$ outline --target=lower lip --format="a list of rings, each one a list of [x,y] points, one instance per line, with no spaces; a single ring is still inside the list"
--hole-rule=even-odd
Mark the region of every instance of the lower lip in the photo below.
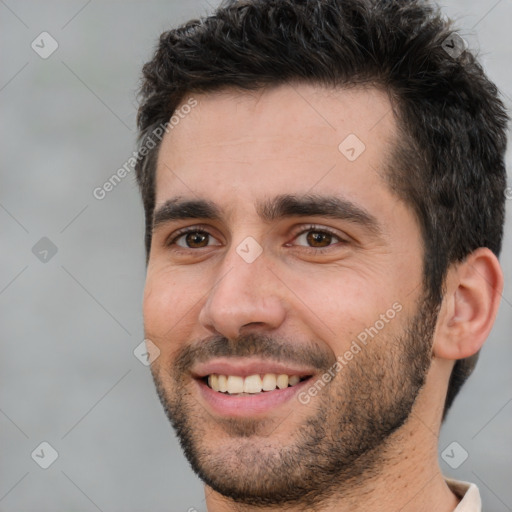
[[[309,378],[295,385],[282,389],[250,395],[240,396],[214,391],[202,380],[196,380],[203,398],[214,413],[224,416],[237,417],[244,417],[264,414],[291,400],[301,389],[305,387],[310,379]]]

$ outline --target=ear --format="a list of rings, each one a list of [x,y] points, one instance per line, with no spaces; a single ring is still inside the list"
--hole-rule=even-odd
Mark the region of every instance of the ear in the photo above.
[[[478,352],[489,335],[497,314],[503,289],[503,274],[498,259],[489,248],[479,248],[468,256],[463,262],[452,265],[449,269],[446,280],[446,289],[439,315],[433,350],[434,356],[441,358],[452,360],[467,358]]]

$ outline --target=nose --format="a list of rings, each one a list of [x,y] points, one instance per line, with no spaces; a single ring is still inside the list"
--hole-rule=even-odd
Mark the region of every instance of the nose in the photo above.
[[[256,260],[251,263],[246,262],[233,248],[224,259],[216,283],[211,290],[199,314],[199,321],[205,328],[215,334],[220,334],[229,339],[236,339],[244,328],[256,327],[266,331],[277,329],[284,321],[286,312],[283,302],[283,298],[279,296],[280,283],[269,266],[264,251]]]

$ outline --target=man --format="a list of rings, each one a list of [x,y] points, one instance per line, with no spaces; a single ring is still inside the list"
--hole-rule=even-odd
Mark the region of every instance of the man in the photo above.
[[[225,3],[213,15],[162,34],[153,59],[145,65],[139,114],[140,144],[137,174],[146,213],[147,278],[144,299],[145,335],[154,360],[151,367],[158,394],[193,469],[205,483],[206,505],[210,512],[234,510],[458,512],[481,510],[477,486],[444,479],[437,461],[439,428],[456,394],[473,369],[480,350],[494,323],[504,282],[499,262],[504,218],[506,115],[496,90],[463,42],[434,7],[420,0],[243,0]]]

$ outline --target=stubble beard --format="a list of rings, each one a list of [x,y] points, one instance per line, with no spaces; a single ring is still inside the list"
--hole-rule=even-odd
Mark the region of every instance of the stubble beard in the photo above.
[[[424,301],[400,335],[391,337],[382,332],[365,346],[318,394],[310,403],[310,410],[306,413],[298,400],[290,406],[290,415],[285,411],[276,419],[227,419],[220,421],[209,414],[191,393],[191,381],[184,378],[184,364],[166,370],[158,364],[153,364],[151,369],[159,398],[193,470],[212,489],[237,503],[258,507],[281,506],[300,506],[304,509],[317,507],[345,489],[353,488],[366,479],[378,474],[384,460],[387,441],[391,435],[406,423],[419,393],[425,382],[431,362],[431,347],[438,311]],[[234,355],[245,355],[260,351],[258,347],[266,347],[267,353],[272,350],[271,340],[261,339],[257,334],[237,339],[236,345],[224,339],[216,341],[214,353],[235,351]],[[296,424],[287,441],[283,441],[282,429],[294,420]],[[318,352],[310,351],[310,358],[318,358]],[[183,363],[187,356],[176,358]],[[301,354],[302,360],[307,359],[308,354]],[[332,367],[333,360],[324,369]]]

